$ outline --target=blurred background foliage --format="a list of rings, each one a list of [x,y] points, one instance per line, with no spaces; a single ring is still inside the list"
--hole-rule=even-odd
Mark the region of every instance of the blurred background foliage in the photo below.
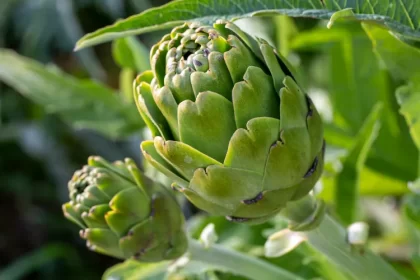
[[[161,5],[167,1],[137,0],[1,0],[0,7],[0,80],[5,83],[0,85],[0,212],[0,279],[99,279],[104,271],[119,261],[87,251],[75,228],[62,217],[61,204],[67,200],[67,182],[75,169],[84,164],[88,155],[97,154],[109,160],[117,160],[128,156],[140,163],[139,143],[147,134],[131,98],[131,83],[136,74],[149,68],[148,50],[163,34],[158,32],[135,38],[126,38],[74,53],[75,42],[84,34],[151,7]],[[419,182],[420,114],[420,49],[400,41],[387,31],[373,25],[338,21],[328,30],[326,21],[274,17],[239,20],[237,24],[251,34],[268,40],[297,67],[311,96],[325,120],[325,137],[328,144],[326,168],[322,179],[317,185],[315,193],[328,202],[333,213],[345,224],[360,220],[369,222],[371,229],[371,246],[411,279],[420,271],[420,253],[418,247],[420,236],[420,213]],[[222,244],[261,257],[266,237],[286,224],[278,220],[252,227],[230,223],[219,217],[207,217],[201,214],[189,220],[190,233],[196,238],[207,223],[214,222]],[[303,243],[295,250],[282,257],[268,260],[306,278],[343,279],[343,275],[331,268],[325,259]],[[162,279],[158,266],[143,271],[137,263],[127,262],[107,271],[104,278],[115,279],[123,275],[135,279]],[[214,272],[196,265],[194,269],[185,269],[175,275],[173,279],[239,279],[231,275]],[[188,204],[183,202],[187,217],[197,211]]]

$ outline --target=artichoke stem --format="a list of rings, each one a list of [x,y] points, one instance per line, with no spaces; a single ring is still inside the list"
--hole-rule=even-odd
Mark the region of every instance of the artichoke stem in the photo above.
[[[249,279],[258,280],[264,279],[265,280],[302,280],[304,279],[283,269],[264,261],[224,247],[213,243],[209,248],[205,248],[203,244],[193,239],[190,239],[188,252],[191,260],[203,262],[223,271],[228,271],[238,275],[243,276]]]
[[[347,241],[345,228],[328,215],[325,216],[319,226],[313,230],[304,232],[308,242],[311,246],[328,258],[330,262],[334,264],[339,268],[346,272],[354,279],[358,279],[381,280],[385,279],[390,280],[399,280],[405,279],[397,273],[392,266],[391,266],[380,257],[369,250],[367,250],[362,253],[352,251],[352,247]]]
[[[315,228],[320,224],[323,219],[325,212],[326,207],[324,202],[320,200],[315,200],[311,195],[307,195],[302,198],[298,200],[288,202],[286,206],[282,211],[281,214],[289,220],[289,229],[296,231],[306,231],[311,230]]]
[[[305,238],[312,247],[328,258],[330,262],[334,264],[340,269],[345,271],[354,279],[384,280],[382,279],[396,280],[403,279],[393,268],[380,257],[368,250],[366,250],[363,254],[352,251],[352,247],[347,241],[347,233],[346,229],[331,217],[325,214],[325,206],[323,202],[315,200],[310,194],[299,200],[289,202],[281,214],[289,220],[289,229],[296,231],[301,231]]]
[[[282,210],[281,214],[289,220],[295,223],[301,223],[305,221],[308,217],[310,217],[315,210],[316,206],[316,202],[315,201],[310,195],[305,195],[302,199],[288,202],[285,208],[285,209]]]

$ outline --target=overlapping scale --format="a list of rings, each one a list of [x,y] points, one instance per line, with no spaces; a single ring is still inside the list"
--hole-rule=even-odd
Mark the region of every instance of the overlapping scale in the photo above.
[[[159,130],[154,140],[144,142],[141,147],[146,159],[159,170],[174,180],[175,188],[183,192],[197,207],[217,215],[224,215],[237,222],[263,222],[284,207],[288,201],[301,198],[311,190],[321,174],[323,162],[322,150],[323,142],[322,121],[312,102],[301,87],[302,83],[288,61],[264,40],[253,38],[231,22],[220,21],[211,26],[202,26],[196,23],[183,25],[174,29],[170,35],[164,37],[151,51],[152,62],[155,78],[151,87],[155,104],[162,114],[155,114],[150,106],[140,104],[139,108],[147,124],[152,123],[151,129]],[[165,131],[161,115],[165,118],[170,135]],[[145,100],[149,99],[147,90]]]

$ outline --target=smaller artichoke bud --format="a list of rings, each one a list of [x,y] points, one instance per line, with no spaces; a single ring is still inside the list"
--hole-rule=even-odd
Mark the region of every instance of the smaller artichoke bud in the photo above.
[[[70,194],[70,202],[63,205],[63,211],[66,218],[79,225],[82,229],[80,233],[81,237],[87,241],[87,246],[94,251],[122,259],[133,258],[140,261],[153,262],[177,258],[187,250],[187,241],[184,229],[184,218],[181,210],[175,199],[169,191],[161,185],[144,176],[131,159],[127,159],[123,162],[119,161],[112,164],[99,157],[90,157],[86,166],[75,172],[68,185]]]

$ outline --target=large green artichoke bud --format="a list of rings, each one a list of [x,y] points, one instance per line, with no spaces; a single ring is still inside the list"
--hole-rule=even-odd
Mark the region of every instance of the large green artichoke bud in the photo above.
[[[68,219],[82,227],[80,234],[82,238],[87,240],[88,247],[94,251],[124,259],[132,257],[140,261],[153,262],[176,258],[182,255],[187,249],[187,241],[184,229],[184,218],[181,210],[172,194],[161,185],[145,177],[139,170],[131,159],[127,159],[123,162],[119,161],[112,164],[99,157],[90,157],[86,166],[75,172],[73,177],[69,183],[70,201],[63,205],[64,214]]]
[[[217,22],[213,27],[190,23],[175,28],[151,49],[152,70],[140,74],[134,82],[135,100],[141,115],[155,138],[141,144],[142,153],[149,162],[175,182],[173,186],[184,193],[193,204],[209,213],[226,216],[233,221],[258,223],[277,213],[288,201],[300,199],[310,191],[320,176],[323,165],[323,128],[321,119],[311,100],[298,85],[293,71],[288,62],[265,41],[252,38],[231,22]]]

